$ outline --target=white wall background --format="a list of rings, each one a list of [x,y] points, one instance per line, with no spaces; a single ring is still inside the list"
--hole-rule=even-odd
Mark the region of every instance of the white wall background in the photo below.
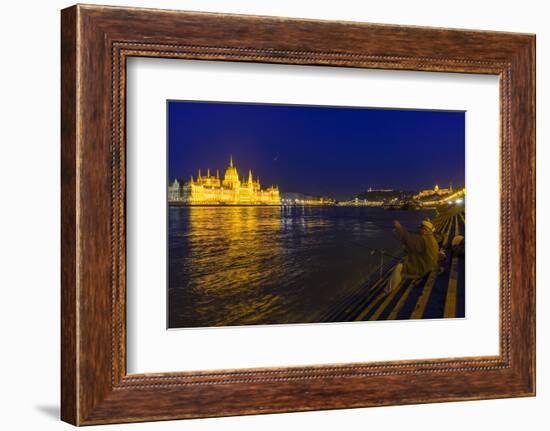
[[[2,60],[0,71],[0,293],[1,344],[0,365],[0,427],[4,429],[69,429],[70,425],[59,422],[59,231],[59,90],[59,10],[72,4],[66,1],[46,1],[4,2],[0,18]],[[196,430],[315,429],[319,430],[350,429],[467,430],[483,427],[502,430],[531,429],[547,429],[550,422],[549,319],[544,313],[550,305],[550,297],[545,291],[550,275],[544,264],[550,258],[548,221],[550,214],[550,194],[545,191],[550,181],[550,171],[542,168],[550,159],[550,152],[545,144],[550,130],[545,119],[550,116],[549,70],[550,30],[545,2],[533,0],[513,1],[388,1],[384,2],[279,0],[248,1],[242,0],[136,0],[111,2],[106,0],[100,3],[150,7],[387,23],[527,32],[537,33],[537,60],[538,222],[537,324],[538,328],[538,397],[531,398],[271,415],[100,427],[95,429]]]

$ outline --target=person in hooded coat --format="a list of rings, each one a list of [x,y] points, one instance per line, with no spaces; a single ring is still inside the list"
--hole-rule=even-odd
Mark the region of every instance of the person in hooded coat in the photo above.
[[[410,233],[401,225],[399,221],[395,220],[394,225],[406,251],[406,255],[401,263],[396,265],[386,285],[385,290],[388,293],[397,287],[403,279],[416,279],[421,278],[430,272],[438,269],[439,265],[439,246],[434,234],[435,230],[433,224],[427,219],[422,221],[418,234]]]

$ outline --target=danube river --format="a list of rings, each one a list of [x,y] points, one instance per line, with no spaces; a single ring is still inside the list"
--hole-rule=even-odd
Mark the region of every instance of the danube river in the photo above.
[[[392,229],[394,219],[400,220],[404,226],[414,230],[423,218],[433,216],[430,211],[388,211],[378,208],[356,207],[325,207],[213,206],[209,207],[169,207],[168,252],[168,311],[170,328],[264,324],[282,324],[315,322],[316,317],[336,303],[345,295],[363,285],[371,273],[379,270],[382,250],[389,254],[398,254],[401,250],[401,245]]]

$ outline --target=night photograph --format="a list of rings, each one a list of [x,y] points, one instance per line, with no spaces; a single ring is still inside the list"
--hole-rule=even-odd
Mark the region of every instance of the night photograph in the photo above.
[[[179,328],[443,318],[465,318],[464,259],[465,237],[465,111],[437,111],[349,107],[182,101],[167,101],[168,328]]]

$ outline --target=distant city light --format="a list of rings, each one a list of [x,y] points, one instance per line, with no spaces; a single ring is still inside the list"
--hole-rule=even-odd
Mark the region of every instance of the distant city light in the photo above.
[[[461,204],[463,203],[463,199],[462,198],[458,198],[460,199],[455,200],[455,204]]]

